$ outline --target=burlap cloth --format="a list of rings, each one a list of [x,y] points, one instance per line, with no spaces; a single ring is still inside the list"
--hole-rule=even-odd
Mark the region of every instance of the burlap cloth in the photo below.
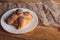
[[[40,40],[41,39],[41,40],[60,40],[60,33],[55,29],[56,27],[54,28],[53,27],[44,27],[40,25],[45,25],[45,26],[60,26],[60,8],[59,8],[59,5],[54,2],[54,1],[51,1],[50,0],[45,2],[36,2],[36,3],[32,3],[32,2],[0,2],[0,16],[2,16],[7,11],[14,8],[27,8],[33,11],[36,12],[37,15],[38,16],[39,22],[38,26],[37,26],[38,29],[35,29],[35,31],[33,33],[30,34],[30,33],[26,35],[31,35],[30,38],[29,37],[25,37],[26,39],[29,38],[28,40],[30,39],[30,40],[32,40],[33,37],[33,40],[37,40],[37,39]],[[16,37],[21,37],[16,35]],[[46,31],[43,30],[45,29]],[[40,26],[42,27],[40,28]],[[34,35],[33,33],[35,33]],[[23,38],[22,40],[24,40]],[[21,36],[24,37],[24,36]],[[49,30],[51,30],[49,31]],[[37,33],[37,32],[39,32]],[[46,35],[44,36],[44,35]],[[31,37],[32,36],[32,38]],[[36,36],[38,36],[36,37]],[[36,33],[35,32],[36,32]],[[14,35],[13,35],[14,36]],[[33,36],[32,35],[33,35]],[[40,35],[40,36],[39,35]]]
[[[36,12],[37,16],[38,16],[40,23],[39,21],[40,26],[42,23],[42,25],[51,26],[60,26],[60,9],[58,5],[53,1],[49,0],[50,1],[42,2],[34,2],[36,3],[28,2],[5,2],[1,3],[0,1],[0,15],[7,11],[8,10],[15,8],[27,8],[35,12]]]

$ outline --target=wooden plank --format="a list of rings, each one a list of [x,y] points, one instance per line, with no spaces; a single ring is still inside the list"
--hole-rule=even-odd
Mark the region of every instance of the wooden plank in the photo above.
[[[53,0],[57,3],[60,3],[60,0]]]
[[[36,2],[45,1],[47,0],[0,0],[0,1],[5,2],[5,1],[8,2],[8,1],[11,2],[20,2],[18,1],[23,2]]]

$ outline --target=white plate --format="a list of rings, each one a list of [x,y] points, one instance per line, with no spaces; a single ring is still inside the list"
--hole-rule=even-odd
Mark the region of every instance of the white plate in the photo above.
[[[22,34],[28,32],[32,30],[37,26],[38,22],[38,18],[35,12],[32,11],[28,9],[22,8],[16,8],[14,9],[12,9],[6,12],[1,18],[1,24],[4,30],[5,30],[10,33],[17,34]],[[12,12],[17,10],[17,9],[21,9],[25,12],[26,11],[30,12],[32,14],[33,18],[29,24],[28,24],[24,27],[19,30],[17,30],[14,26],[10,25],[8,25],[5,21],[6,18],[11,14],[12,14]]]

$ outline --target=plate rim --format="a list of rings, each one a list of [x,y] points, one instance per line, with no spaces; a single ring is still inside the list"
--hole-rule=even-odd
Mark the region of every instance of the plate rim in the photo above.
[[[6,14],[6,12],[10,11],[10,10],[13,10],[13,9],[11,9],[5,12],[4,14],[2,15],[2,17],[1,17],[1,22],[2,22],[2,18]],[[5,30],[5,28],[3,27],[3,24],[1,23],[2,28],[6,31],[10,33],[12,33],[12,32],[9,32],[9,31]],[[38,17],[37,14],[33,11],[36,14],[37,17],[37,22],[36,25],[33,26],[37,26],[38,25]],[[24,33],[13,33],[13,34],[24,34]],[[22,8],[14,8],[14,9],[22,9]],[[28,31],[29,32],[36,28],[33,28],[32,30]],[[23,9],[27,9],[27,8],[23,8]],[[30,9],[28,9],[29,11]],[[31,11],[32,11],[32,10]],[[27,32],[26,33],[27,33]]]

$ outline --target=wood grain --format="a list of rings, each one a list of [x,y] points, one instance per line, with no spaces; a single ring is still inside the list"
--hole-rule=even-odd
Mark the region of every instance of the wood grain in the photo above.
[[[0,38],[1,40],[3,36],[3,38],[8,39],[11,38],[11,40],[15,39],[16,40],[20,40],[18,39],[25,40],[60,40],[60,32],[58,32],[56,28],[49,26],[51,27],[40,26],[38,26],[35,28],[36,29],[28,33],[16,35],[15,34],[11,34],[7,32],[2,29],[0,29]],[[5,36],[6,37],[4,37],[4,36]],[[8,35],[8,38],[7,37]],[[5,39],[3,39],[3,40],[4,40]]]
[[[5,2],[5,1],[8,2],[20,2],[18,1],[23,2],[36,2],[47,1],[45,0],[0,0],[0,1]],[[60,3],[60,0],[54,0],[55,2]]]
[[[20,2],[18,1],[23,2],[35,2],[46,1],[44,0],[0,0],[0,1],[4,1],[15,2]]]
[[[60,3],[60,0],[53,0],[57,3]]]

